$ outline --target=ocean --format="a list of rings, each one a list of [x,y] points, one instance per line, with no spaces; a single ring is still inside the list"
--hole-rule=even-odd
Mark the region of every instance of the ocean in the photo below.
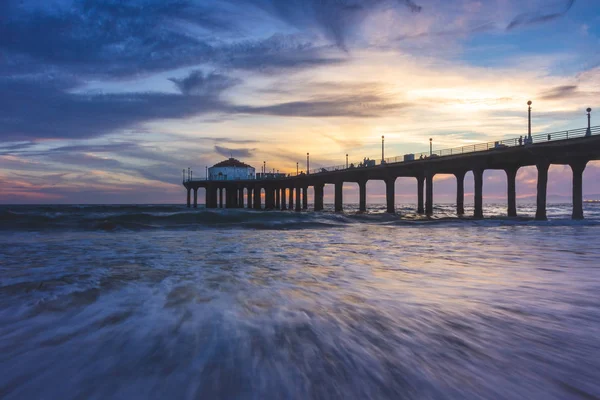
[[[0,206],[0,399],[524,399],[600,399],[600,203],[585,204],[586,221],[570,221],[571,205],[549,205],[547,222],[533,222],[534,206],[519,205],[520,218],[505,219],[505,206],[486,205],[484,220],[457,219],[451,205],[436,207],[434,219],[414,215],[414,206],[398,206],[400,215],[386,215],[382,206],[373,206],[366,215],[356,213],[356,204],[343,214],[310,212],[188,209],[181,205],[99,206]]]

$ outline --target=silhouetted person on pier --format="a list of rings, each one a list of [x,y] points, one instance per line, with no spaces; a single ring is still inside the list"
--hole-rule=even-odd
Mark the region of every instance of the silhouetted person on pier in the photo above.
[[[523,145],[523,138],[524,137],[520,136],[518,141],[520,146]]]

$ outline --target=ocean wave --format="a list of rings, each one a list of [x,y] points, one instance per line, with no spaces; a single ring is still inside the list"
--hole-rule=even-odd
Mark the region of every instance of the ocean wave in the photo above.
[[[0,231],[22,231],[73,230],[100,231],[170,229],[193,229],[228,228],[290,230],[295,229],[314,229],[346,226],[356,224],[376,224],[386,226],[420,225],[425,223],[429,226],[446,226],[450,224],[470,224],[479,226],[530,225],[561,226],[600,225],[600,219],[595,216],[582,221],[573,221],[568,219],[566,207],[556,219],[552,218],[548,221],[533,221],[532,216],[522,216],[515,218],[504,217],[500,212],[493,211],[481,221],[470,217],[458,217],[452,213],[452,207],[441,207],[437,209],[435,215],[430,217],[417,214],[408,208],[400,208],[397,214],[388,214],[380,207],[375,207],[366,213],[359,213],[351,209],[344,213],[335,213],[329,210],[323,212],[261,211],[242,209],[190,209],[180,206],[167,205],[126,206],[30,206],[0,207]]]
[[[314,213],[272,212],[258,212],[246,210],[197,210],[189,211],[181,208],[157,207],[148,209],[131,207],[117,208],[106,208],[96,207],[89,209],[80,209],[76,208],[62,209],[59,213],[56,209],[20,210],[16,211],[8,209],[0,210],[0,230],[98,230],[107,231],[120,230],[171,229],[187,228],[185,229],[220,227],[238,227],[252,229],[311,229],[351,223],[350,218],[342,215],[318,215]]]

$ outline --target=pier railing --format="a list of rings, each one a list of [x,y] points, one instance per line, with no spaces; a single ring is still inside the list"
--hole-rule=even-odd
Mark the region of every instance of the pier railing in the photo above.
[[[409,153],[402,156],[391,157],[383,159],[364,159],[363,162],[326,167],[316,168],[309,170],[309,175],[351,169],[372,167],[384,164],[393,164],[426,160],[432,158],[452,156],[469,153],[492,150],[500,150],[513,147],[526,146],[562,140],[578,138],[593,135],[600,135],[600,126],[595,126],[590,128],[583,128],[532,135],[531,140],[528,139],[527,135],[495,141],[475,144],[426,152],[416,153]],[[205,181],[210,179],[204,178],[187,178],[183,182],[196,181]]]
[[[431,152],[411,153],[401,156],[391,157],[383,159],[364,159],[363,162],[311,169],[308,173],[313,174],[359,168],[370,167],[386,164],[394,164],[407,162],[411,162],[433,158],[457,155],[482,151],[493,150],[499,150],[514,147],[524,146],[568,139],[579,138],[587,136],[588,127],[578,129],[561,131],[532,135],[531,141],[528,140],[527,135],[496,141],[469,145],[432,151]],[[600,135],[600,126],[595,126],[590,128],[590,135]]]

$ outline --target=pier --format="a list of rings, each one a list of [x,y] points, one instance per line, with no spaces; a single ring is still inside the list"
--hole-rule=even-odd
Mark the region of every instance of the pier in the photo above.
[[[417,213],[433,216],[433,177],[439,174],[450,174],[456,176],[456,213],[464,216],[464,178],[467,171],[474,174],[474,218],[483,218],[483,175],[486,170],[504,170],[507,177],[507,217],[517,217],[516,175],[520,167],[533,166],[537,167],[537,185],[536,220],[546,220],[546,203],[549,166],[554,165],[570,165],[572,172],[573,219],[583,219],[583,173],[588,162],[600,159],[600,127],[591,127],[549,133],[478,144],[370,161],[368,165],[347,165],[315,169],[293,176],[227,181],[184,177],[183,184],[187,191],[187,207],[198,207],[198,189],[205,188],[205,204],[207,208],[242,208],[301,211],[308,209],[308,187],[314,188],[313,211],[323,211],[325,183],[335,185],[334,203],[336,212],[343,212],[343,183],[348,182],[357,183],[359,188],[359,211],[366,211],[367,181],[376,180],[385,181],[387,212],[395,214],[395,180],[400,177],[411,177],[417,180]],[[264,190],[264,202],[261,194]]]

